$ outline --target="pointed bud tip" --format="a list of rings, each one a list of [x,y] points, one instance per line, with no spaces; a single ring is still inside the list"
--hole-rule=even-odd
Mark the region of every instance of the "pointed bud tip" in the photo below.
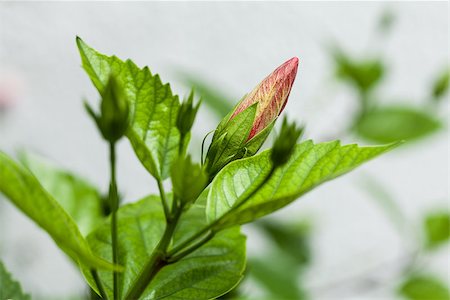
[[[299,58],[297,57],[293,57],[286,62],[289,62],[292,64],[296,64],[297,66],[299,62]]]
[[[292,57],[292,58],[286,61],[281,67],[282,68],[289,71],[291,70],[295,72],[296,72],[298,67],[299,61],[298,57]]]

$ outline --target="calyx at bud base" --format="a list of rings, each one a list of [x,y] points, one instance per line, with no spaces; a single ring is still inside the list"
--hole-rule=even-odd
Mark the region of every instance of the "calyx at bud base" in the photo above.
[[[294,57],[286,62],[276,69],[262,81],[247,95],[239,102],[236,106],[221,122],[218,126],[215,132],[206,157],[206,169],[212,179],[218,171],[231,161],[245,157],[254,155],[260,148],[268,136],[277,118],[286,105],[298,68],[298,58]]]

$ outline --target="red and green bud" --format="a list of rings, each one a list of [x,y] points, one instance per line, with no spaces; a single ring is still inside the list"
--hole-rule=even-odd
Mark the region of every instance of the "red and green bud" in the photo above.
[[[258,102],[258,106],[252,128],[248,137],[248,141],[265,128],[280,115],[286,105],[293,83],[295,79],[298,67],[298,58],[294,57],[287,61],[279,67],[268,76],[259,84],[238,104],[231,117],[232,118],[253,104]]]
[[[260,148],[268,136],[277,118],[283,110],[286,105],[298,68],[298,58],[294,57],[283,64],[275,70],[261,82],[247,95],[241,100],[230,114],[224,118],[218,126],[216,130],[206,158],[206,169],[209,173],[211,178],[221,169],[230,162],[237,159],[254,155]]]

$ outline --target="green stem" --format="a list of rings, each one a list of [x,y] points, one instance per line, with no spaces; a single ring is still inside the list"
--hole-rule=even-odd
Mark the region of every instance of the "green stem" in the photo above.
[[[125,299],[138,299],[143,293],[152,280],[156,275],[164,266],[168,264],[166,257],[167,249],[171,241],[179,219],[183,210],[183,207],[178,207],[173,218],[168,220],[163,236],[147,262],[146,263],[143,268],[136,280],[131,287]]]
[[[157,179],[157,182],[159,190],[163,208],[166,220],[169,221],[171,218],[170,209],[169,211],[169,206],[165,191],[162,181],[163,180]]]
[[[196,250],[205,244],[209,241],[215,236],[215,232],[211,231],[204,237],[204,238],[199,241],[183,251],[177,254],[172,256],[168,256],[167,262],[172,263],[173,263],[178,261]]]
[[[99,292],[102,299],[108,300],[108,298],[107,294],[104,289],[103,285],[99,278],[98,273],[96,269],[91,269],[91,274],[95,282]]]
[[[111,176],[110,183],[109,198],[111,210],[111,229],[112,251],[113,264],[118,264],[118,257],[117,234],[117,211],[119,204],[117,187],[116,178],[116,158],[115,143],[111,141],[110,146],[110,160]],[[113,296],[114,300],[120,299],[119,298],[118,279],[119,273],[113,270]]]

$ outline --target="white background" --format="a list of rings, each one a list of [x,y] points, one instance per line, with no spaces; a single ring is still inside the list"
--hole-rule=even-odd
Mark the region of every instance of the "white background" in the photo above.
[[[189,92],[179,77],[179,70],[190,71],[203,76],[233,97],[230,102],[236,101],[281,63],[293,56],[300,57],[300,68],[285,112],[291,118],[307,124],[307,136],[317,141],[338,137],[348,142],[360,142],[354,137],[341,137],[337,132],[347,124],[357,101],[351,90],[333,82],[333,65],[327,48],[334,41],[356,56],[365,57],[380,52],[388,63],[389,74],[378,93],[385,103],[399,102],[419,105],[425,101],[433,77],[446,65],[448,57],[448,3],[341,3],[337,2],[323,3],[214,3],[210,2],[134,3],[25,3],[1,2],[0,7],[0,80],[13,77],[19,89],[16,94],[17,101],[8,112],[0,115],[0,149],[11,154],[19,148],[32,149],[48,156],[106,189],[108,177],[106,148],[83,109],[81,100],[84,95],[93,103],[99,97],[81,68],[75,41],[76,34],[101,52],[132,59],[140,66],[147,65],[183,97]],[[336,288],[323,292],[323,287],[339,285],[339,280],[399,260],[405,252],[397,232],[372,198],[361,187],[361,178],[367,174],[376,178],[390,191],[408,218],[416,224],[427,210],[448,205],[449,161],[448,131],[446,129],[414,145],[404,147],[371,162],[355,172],[318,188],[276,215],[294,219],[309,217],[314,220],[314,263],[305,280],[317,298],[340,299],[385,299],[389,297],[388,287],[364,295]],[[80,293],[83,287],[82,279],[45,233],[36,227],[3,198],[0,202],[0,257],[22,283],[25,290],[48,299],[49,294],[59,299],[64,295]],[[119,152],[119,185],[129,202],[156,190],[155,183],[135,158],[127,141],[122,141]],[[385,9],[390,9],[396,16],[395,25],[389,37],[383,39],[375,34],[377,21]],[[194,132],[198,139],[215,127],[215,118],[203,107]],[[440,251],[430,263],[432,269],[443,277],[448,276],[449,259],[447,248]],[[264,245],[250,229],[249,251],[257,251]],[[440,115],[447,118],[449,105],[442,107]],[[384,276],[382,267],[373,272]]]

